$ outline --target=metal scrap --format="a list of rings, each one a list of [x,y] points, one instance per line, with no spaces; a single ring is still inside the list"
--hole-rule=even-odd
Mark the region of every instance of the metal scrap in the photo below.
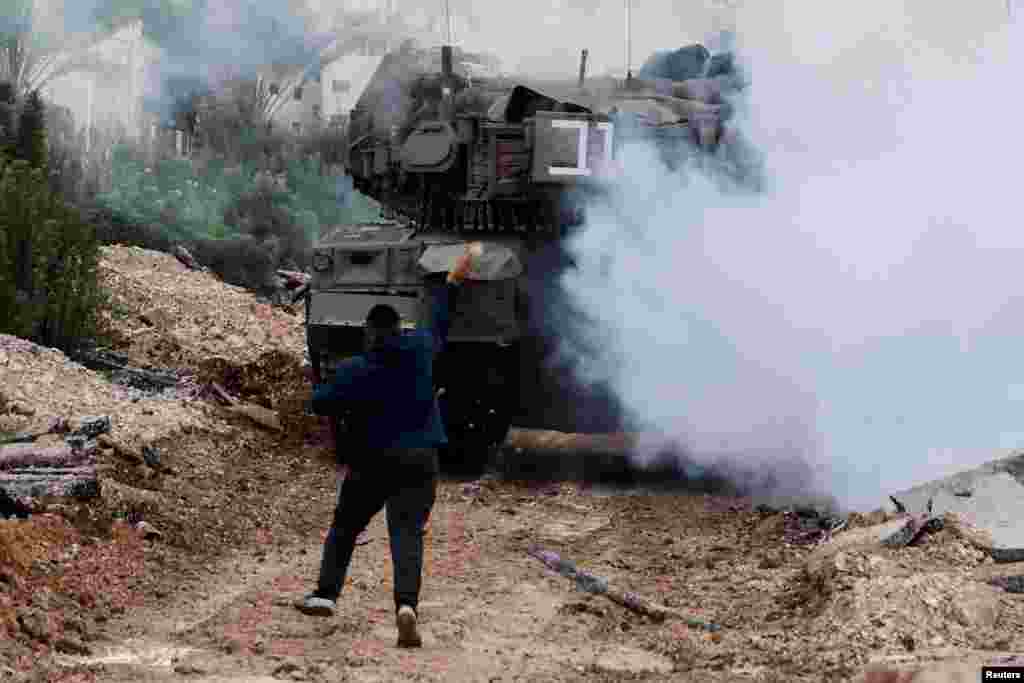
[[[1014,576],[1001,576],[992,578],[988,582],[989,584],[1000,588],[1009,593],[1020,594],[1024,594],[1024,575],[1018,575]]]
[[[896,548],[913,546],[922,540],[925,535],[942,530],[945,525],[943,518],[926,515],[915,517],[910,517],[901,528],[881,541],[884,546]]]
[[[670,616],[683,621],[688,626],[712,632],[721,630],[719,625],[687,616],[665,606],[652,603],[636,593],[623,591],[609,584],[608,580],[577,568],[575,564],[562,558],[558,553],[534,547],[528,550],[528,554],[543,563],[550,569],[574,581],[577,588],[582,591],[603,596],[635,612],[660,620]]]
[[[839,517],[822,514],[815,510],[808,508],[802,508],[783,513],[784,522],[783,537],[786,542],[795,545],[814,545],[826,542],[836,533],[846,527],[846,519]]]

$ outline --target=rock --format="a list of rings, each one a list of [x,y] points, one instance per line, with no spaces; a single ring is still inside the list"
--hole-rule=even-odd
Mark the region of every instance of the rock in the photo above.
[[[772,540],[776,540],[782,538],[785,528],[785,516],[781,513],[776,513],[769,516],[761,520],[754,529],[754,536],[765,541]]]
[[[195,675],[206,675],[209,671],[209,666],[202,660],[195,658],[189,658],[174,664],[173,669],[174,672],[184,676]]]
[[[91,637],[91,631],[85,620],[77,616],[67,616],[63,618],[63,627],[66,632],[70,632],[76,634],[84,640],[89,640]]]
[[[44,642],[48,642],[50,638],[50,630],[47,618],[44,612],[38,609],[28,608],[19,608],[17,611],[17,620],[21,631],[34,640]]]
[[[140,521],[135,526],[136,530],[139,531],[145,540],[156,540],[161,539],[163,535],[157,528],[145,521]]]
[[[950,613],[957,622],[965,627],[977,630],[993,627],[998,619],[1000,611],[1000,590],[994,587],[980,584],[970,584],[962,588],[955,596],[949,605]]]
[[[990,555],[995,545],[991,533],[987,530],[976,527],[959,514],[951,512],[943,514],[944,527],[973,547]]]
[[[619,646],[611,649],[600,655],[595,662],[597,667],[610,672],[629,675],[658,674],[666,675],[672,672],[674,667],[668,659],[658,654],[634,648],[623,646]]]
[[[163,328],[170,327],[171,317],[161,309],[151,309],[144,312],[139,315],[139,320],[145,324],[152,327],[158,327]]]
[[[805,574],[814,581],[826,581],[832,576],[835,570],[846,571],[837,567],[836,556],[840,552],[869,549],[873,550],[882,548],[882,541],[906,526],[906,518],[898,518],[882,524],[852,529],[837,535],[830,541],[811,552],[806,559],[804,566]],[[839,563],[845,562],[845,556]]]
[[[304,678],[295,678],[296,675],[303,676],[301,667],[296,663],[289,661],[285,661],[280,664],[273,670],[272,675],[276,678],[285,678],[293,680],[304,680]]]
[[[55,646],[56,650],[62,653],[83,656],[87,656],[92,654],[92,649],[87,645],[77,638],[73,636],[66,635],[56,641]]]

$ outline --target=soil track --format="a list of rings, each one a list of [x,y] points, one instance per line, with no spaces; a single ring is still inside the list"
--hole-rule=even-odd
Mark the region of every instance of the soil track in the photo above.
[[[301,415],[310,387],[301,377],[301,316],[262,306],[205,274],[183,272],[171,256],[114,247],[105,252],[106,277],[121,285],[118,314],[108,321],[123,341],[120,350],[139,363],[172,363],[195,374],[193,389],[215,380],[232,394],[280,414],[283,432],[266,431],[243,417],[228,415],[201,391],[140,397],[55,354],[9,338],[0,342],[0,430],[33,432],[48,418],[98,410],[114,415],[116,436],[137,446],[154,445],[162,461],[157,469],[104,453],[99,463],[104,496],[91,502],[38,501],[37,514],[26,520],[0,520],[0,682],[189,681],[200,683],[255,681],[672,681],[793,683],[849,680],[953,682],[952,674],[857,678],[869,662],[907,670],[953,662],[976,675],[981,663],[1024,651],[1024,595],[1003,592],[983,582],[996,568],[974,542],[951,526],[928,536],[920,547],[887,549],[876,543],[854,543],[857,527],[887,521],[886,513],[858,517],[826,549],[786,543],[787,516],[752,509],[748,500],[700,495],[603,495],[575,483],[541,486],[491,480],[443,483],[429,528],[421,620],[426,647],[417,651],[396,650],[391,600],[391,565],[382,513],[371,523],[369,543],[358,548],[337,616],[326,620],[302,616],[289,605],[313,584],[335,491],[331,459],[318,421]],[[712,633],[675,621],[654,622],[599,596],[584,593],[526,553],[535,546],[550,550],[622,588],[722,628]],[[218,327],[210,327],[211,301],[217,301]],[[140,520],[160,534],[148,539]]]

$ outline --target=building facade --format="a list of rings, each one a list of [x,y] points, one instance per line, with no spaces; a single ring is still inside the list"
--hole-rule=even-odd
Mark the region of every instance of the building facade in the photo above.
[[[54,105],[67,108],[72,114],[76,128],[85,130],[87,147],[91,136],[87,133],[93,129],[118,130],[133,138],[144,133],[142,110],[143,92],[147,69],[159,61],[159,51],[144,38],[142,21],[136,21],[122,26],[103,39],[83,50],[72,60],[82,62],[83,66],[51,80],[42,89],[43,97]]]

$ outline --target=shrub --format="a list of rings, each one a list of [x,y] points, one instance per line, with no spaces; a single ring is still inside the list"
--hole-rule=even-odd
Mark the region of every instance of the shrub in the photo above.
[[[0,332],[32,339],[43,345],[69,350],[96,333],[96,309],[102,302],[97,278],[98,246],[95,231],[51,192],[46,182],[46,169],[33,167],[28,161],[0,156]]]
[[[39,91],[33,91],[28,97],[20,114],[16,137],[16,156],[28,162],[35,168],[45,168],[48,162],[47,155],[46,125],[44,107]]]

